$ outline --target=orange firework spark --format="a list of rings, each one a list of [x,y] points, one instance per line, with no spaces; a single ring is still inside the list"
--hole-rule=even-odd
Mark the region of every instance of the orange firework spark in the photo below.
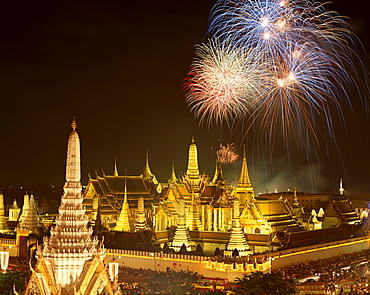
[[[229,144],[229,143],[224,146],[223,146],[221,142],[219,150],[216,151],[217,158],[220,163],[225,164],[230,164],[235,162],[239,160],[240,156],[237,154],[233,143]]]

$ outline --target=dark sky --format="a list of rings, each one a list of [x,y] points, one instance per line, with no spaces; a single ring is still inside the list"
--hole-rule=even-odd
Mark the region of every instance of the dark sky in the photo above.
[[[149,150],[150,167],[160,181],[166,181],[170,174],[172,160],[178,175],[186,171],[188,147],[193,135],[198,146],[200,170],[213,176],[215,159],[214,152],[220,142],[238,142],[237,147],[240,153],[241,136],[230,133],[226,126],[201,127],[188,110],[181,87],[194,54],[194,45],[205,40],[209,13],[215,0],[164,0],[46,1],[0,1],[0,186],[49,183],[61,186],[64,181],[66,146],[72,118],[76,116],[81,143],[83,185],[87,182],[87,174],[95,175],[95,169],[100,175],[102,167],[106,174],[112,174],[115,156],[120,174],[128,173],[139,174],[144,166],[145,150]],[[338,144],[342,146],[341,153],[322,157],[316,189],[334,192],[341,176],[345,179],[345,187],[352,192],[370,192],[369,121],[361,114],[356,113],[346,116],[347,131],[340,132]],[[257,192],[274,189],[285,190],[293,187],[293,178],[297,176],[297,189],[312,192],[312,182],[307,173],[306,162],[299,157],[289,166],[284,158],[275,161],[273,165],[258,153],[258,149],[249,141],[249,149],[255,152],[248,155],[251,178]],[[337,0],[328,7],[348,16],[357,34],[368,51],[370,47],[369,23],[365,20],[367,0],[352,0],[350,6],[346,0]],[[239,164],[225,166],[225,172],[232,182],[239,173]]]

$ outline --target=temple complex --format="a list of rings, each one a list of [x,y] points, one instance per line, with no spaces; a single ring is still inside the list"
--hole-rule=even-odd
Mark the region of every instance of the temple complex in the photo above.
[[[196,245],[200,245],[205,253],[212,254],[216,248],[223,249],[225,254],[230,253],[235,249],[244,255],[274,250],[289,244],[292,234],[333,227],[345,224],[360,224],[361,220],[347,201],[347,207],[328,196],[320,195],[320,205],[330,209],[328,213],[338,219],[334,220],[329,216],[326,223],[324,209],[320,206],[317,210],[321,209],[321,216],[313,218],[309,207],[303,205],[306,199],[299,200],[303,193],[287,193],[279,195],[255,195],[249,175],[247,160],[247,152],[244,146],[239,180],[235,188],[224,179],[221,162],[216,160],[215,174],[211,177],[199,172],[197,145],[192,137],[188,152],[188,162],[186,173],[180,178],[176,177],[174,163],[167,183],[159,183],[149,166],[148,152],[146,153],[145,164],[142,174],[137,176],[121,176],[115,163],[113,175],[96,175],[95,179],[90,177],[84,196],[84,201],[90,221],[94,224],[99,208],[103,225],[112,231],[135,232],[150,230],[155,233],[156,241],[163,247],[166,242],[174,250],[179,250],[183,244],[188,250],[192,250]],[[303,194],[309,198],[311,194]],[[326,207],[322,204],[326,201]]]
[[[159,182],[149,166],[149,154],[146,150],[143,172],[139,175],[121,175],[115,161],[112,175],[96,172],[95,178],[90,175],[85,191],[80,183],[80,142],[76,130],[77,125],[74,121],[68,143],[66,169],[66,179],[57,216],[45,214],[41,216],[33,194],[25,193],[21,212],[16,202],[10,207],[8,220],[0,197],[0,234],[9,239],[15,228],[16,236],[17,256],[27,258],[35,249],[36,236],[45,234],[45,226],[51,226],[50,234],[37,249],[37,264],[34,270],[32,290],[41,287],[41,273],[50,272],[43,280],[55,291],[67,292],[73,288],[83,288],[81,284],[88,268],[106,269],[104,247],[92,233],[98,234],[113,242],[109,246],[118,249],[135,249],[135,244],[138,238],[146,237],[149,244],[142,243],[142,249],[148,246],[153,246],[152,250],[168,248],[172,251],[202,251],[207,255],[213,255],[217,250],[226,256],[238,255],[243,256],[289,248],[309,243],[313,244],[322,242],[325,237],[340,237],[343,232],[354,232],[361,227],[362,219],[366,220],[363,228],[369,232],[368,209],[359,215],[345,196],[342,181],[337,195],[305,193],[294,191],[268,193],[256,195],[249,174],[247,162],[247,151],[244,146],[237,185],[231,185],[224,177],[223,168],[220,160],[216,158],[214,175],[210,176],[199,171],[198,151],[194,137],[190,141],[186,173],[176,177],[174,162],[171,166],[168,182]],[[96,279],[108,290],[113,290],[114,286],[109,284],[109,277],[105,274]]]

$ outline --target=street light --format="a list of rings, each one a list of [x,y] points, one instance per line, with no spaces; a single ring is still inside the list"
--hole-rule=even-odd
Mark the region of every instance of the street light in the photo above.
[[[9,256],[9,252],[5,251],[0,251],[1,268],[3,273],[6,273],[7,267],[8,269]]]

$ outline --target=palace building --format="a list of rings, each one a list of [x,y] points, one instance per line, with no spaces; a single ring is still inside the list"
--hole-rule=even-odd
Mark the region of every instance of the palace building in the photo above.
[[[183,243],[190,252],[199,244],[205,253],[212,255],[217,248],[224,250],[226,254],[235,249],[244,254],[259,253],[288,246],[292,238],[305,240],[305,232],[316,230],[323,231],[348,224],[360,226],[361,220],[349,202],[344,200],[335,200],[331,195],[321,195],[317,198],[313,195],[294,192],[289,193],[261,195],[255,196],[252,184],[250,180],[247,163],[247,154],[244,148],[238,184],[234,187],[224,179],[221,162],[216,161],[215,174],[211,177],[199,172],[197,147],[193,137],[188,152],[188,166],[185,174],[180,178],[176,177],[174,164],[168,182],[160,183],[151,171],[149,164],[148,153],[146,153],[145,164],[142,174],[135,176],[119,175],[116,163],[113,175],[97,174],[95,178],[90,177],[85,191],[83,204],[86,208],[86,213],[93,225],[99,213],[102,224],[111,231],[126,232],[136,232],[144,229],[152,231],[156,240],[162,247],[166,244],[177,251]],[[310,198],[316,200],[309,205],[303,204]],[[314,205],[321,205],[316,209],[319,215],[314,209]],[[324,213],[328,207],[328,215]]]

